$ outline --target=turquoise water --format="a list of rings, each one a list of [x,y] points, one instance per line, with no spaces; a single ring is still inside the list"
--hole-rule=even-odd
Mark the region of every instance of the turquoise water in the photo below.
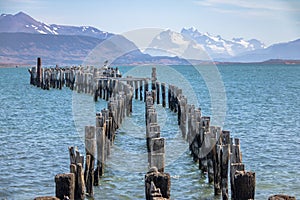
[[[106,107],[106,102],[100,101],[94,104],[91,96],[83,94],[78,95],[67,89],[45,91],[29,85],[29,74],[25,68],[2,68],[0,72],[0,167],[0,199],[32,199],[37,196],[55,195],[54,175],[69,171],[69,163],[68,146],[77,145],[83,154],[84,150],[82,137],[84,125],[94,124],[94,112]],[[224,85],[226,94],[226,114],[224,129],[230,130],[232,136],[240,138],[244,164],[247,170],[256,171],[256,199],[266,199],[270,194],[284,193],[300,197],[300,176],[299,167],[300,159],[299,155],[300,151],[300,65],[247,65],[231,65],[218,66]],[[144,199],[144,175],[147,169],[144,118],[144,103],[134,100],[133,115],[127,118],[118,133],[100,186],[95,187],[95,199]],[[187,149],[187,144],[181,137],[176,124],[176,115],[157,106],[161,128],[161,135],[166,138],[167,151],[166,158],[167,165],[165,171],[171,173],[171,199],[221,199],[213,196],[213,185],[208,184],[206,176],[199,171],[197,164],[193,162]],[[211,115],[211,100],[204,82],[191,67],[178,66],[173,68],[187,80],[195,92],[204,115]],[[178,78],[166,73],[161,79],[172,79],[176,82]],[[122,67],[122,72],[128,71],[131,67]]]

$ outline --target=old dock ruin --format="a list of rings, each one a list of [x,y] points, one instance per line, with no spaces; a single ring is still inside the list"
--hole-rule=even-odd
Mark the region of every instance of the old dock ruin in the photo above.
[[[161,130],[158,124],[159,119],[156,110],[155,104],[159,104],[177,114],[178,126],[191,153],[191,157],[199,166],[199,170],[207,174],[208,183],[212,183],[215,195],[219,196],[223,199],[249,200],[255,198],[255,172],[247,171],[245,165],[242,161],[242,155],[239,138],[230,138],[230,131],[221,129],[221,127],[210,125],[210,116],[202,116],[201,109],[189,104],[187,98],[183,94],[182,89],[176,86],[158,82],[156,75],[156,68],[152,68],[151,78],[143,77],[122,77],[117,68],[107,67],[102,68],[88,67],[42,68],[41,58],[37,58],[37,67],[30,68],[30,84],[46,90],[53,88],[61,89],[67,87],[77,92],[90,94],[96,102],[100,98],[107,101],[107,106],[95,115],[95,125],[85,126],[85,155],[81,155],[77,147],[69,147],[70,161],[70,172],[55,175],[55,197],[39,197],[35,199],[85,199],[85,196],[94,196],[93,187],[99,185],[99,181],[105,172],[106,161],[110,154],[118,129],[122,124],[125,118],[134,112],[132,108],[133,99],[145,102],[145,122],[146,130],[145,137],[148,156],[148,172],[145,172],[145,199],[150,200],[170,199],[171,178],[169,173],[165,172],[165,138],[160,137]],[[230,185],[231,191],[227,191]]]

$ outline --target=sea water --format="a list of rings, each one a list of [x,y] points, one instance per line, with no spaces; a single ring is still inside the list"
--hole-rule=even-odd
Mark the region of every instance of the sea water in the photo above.
[[[78,146],[80,152],[84,154],[83,130],[85,125],[95,125],[95,113],[106,107],[106,101],[100,100],[94,104],[92,96],[85,94],[78,94],[66,88],[61,89],[42,90],[29,84],[29,74],[26,68],[0,68],[0,75],[0,178],[0,199],[32,199],[38,196],[55,195],[55,189],[54,176],[59,173],[69,172],[69,159],[68,146]],[[217,66],[225,96],[221,103],[225,110],[223,128],[230,131],[232,137],[240,138],[243,161],[247,170],[256,172],[256,199],[266,199],[269,195],[283,193],[300,197],[300,174],[299,170],[300,156],[300,65],[292,65],[233,64]],[[144,193],[144,176],[147,170],[147,161],[144,120],[144,103],[134,99],[132,116],[126,118],[122,126],[118,131],[105,170],[105,175],[101,179],[99,186],[94,187],[95,199],[145,199]],[[177,125],[177,115],[157,104],[158,119],[161,129],[161,136],[166,138],[166,166],[165,171],[171,174],[171,199],[222,199],[213,195],[213,184],[208,183],[206,174],[201,173],[190,155],[187,142],[182,138]],[[207,80],[200,75],[194,67],[188,66],[174,66],[169,68],[176,74],[162,73],[158,70],[158,79],[182,84],[186,82],[188,86],[183,86],[184,93],[195,93],[190,97],[192,103],[201,108],[203,115],[211,116],[213,112],[212,95]],[[135,67],[119,67],[123,73],[128,73]],[[148,78],[151,74],[147,72]]]

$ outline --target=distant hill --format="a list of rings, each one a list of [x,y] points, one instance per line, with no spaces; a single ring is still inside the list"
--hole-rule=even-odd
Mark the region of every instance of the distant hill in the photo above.
[[[228,59],[228,61],[235,62],[261,62],[263,61],[275,59],[280,60],[300,60],[300,39],[299,39],[297,40],[296,40],[284,43],[280,43],[272,45],[269,47],[265,49],[257,50],[238,55],[230,59]]]
[[[75,64],[80,64],[87,55],[97,45],[103,41],[103,40],[95,38],[83,36],[65,36],[49,35],[26,33],[0,33],[0,56],[1,62],[14,63],[28,63],[35,62],[37,57],[42,57],[45,64],[54,64],[58,63]]]

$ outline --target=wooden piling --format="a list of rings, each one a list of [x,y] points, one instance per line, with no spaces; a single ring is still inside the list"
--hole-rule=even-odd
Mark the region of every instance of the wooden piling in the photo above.
[[[171,181],[170,174],[166,173],[161,173],[156,169],[158,168],[154,167],[150,169],[145,176],[145,192],[146,200],[150,200],[151,198],[151,183],[153,182],[157,189],[159,187],[162,197],[168,199],[170,198],[170,193]]]
[[[86,126],[85,129],[85,139],[86,159],[86,166],[84,176],[85,174],[86,191],[89,196],[93,196],[94,174],[94,166],[96,150],[95,131],[95,126]]]
[[[222,199],[225,200],[229,199],[228,192],[228,170],[229,152],[229,146],[227,143],[226,145],[222,145],[221,154],[221,160],[222,158],[221,167],[221,179],[222,195]]]
[[[142,96],[143,92],[143,80],[140,80],[139,83],[139,89],[140,101],[144,100],[143,99],[143,94]]]
[[[144,81],[144,101],[146,101],[146,95],[148,91],[148,81],[146,78]]]
[[[268,200],[296,200],[296,197],[283,194],[276,194],[278,195],[273,195],[268,198]]]
[[[148,156],[148,162],[151,163],[151,140],[155,138],[159,138],[160,136],[160,128],[157,123],[151,123],[147,125],[146,130],[146,141]]]
[[[68,173],[64,174],[57,174],[55,177],[55,182],[56,188],[55,186],[56,197],[60,199],[65,199],[65,197],[68,197],[70,199],[74,199],[75,189],[75,177],[73,173]]]
[[[160,86],[159,82],[156,81],[156,103],[159,104],[160,104]]]
[[[214,194],[216,195],[220,195],[222,190],[221,189],[221,156],[221,145],[218,145],[216,144],[213,149],[212,154],[213,152],[213,160],[214,178]]]
[[[244,164],[240,163],[231,163],[230,168],[230,176],[231,192],[231,197],[233,200],[235,196],[236,198],[234,187],[235,189],[234,182],[234,178],[236,171],[244,171],[245,169],[245,168]]]
[[[164,172],[165,164],[165,139],[163,138],[151,138],[150,143],[150,157],[151,155],[150,164],[150,169],[151,167],[155,167],[157,168],[159,172]]]
[[[210,130],[207,134],[209,137],[209,143],[210,141],[209,148],[209,153],[207,155],[207,165],[208,177],[208,181],[209,183],[213,183],[214,181],[214,170],[213,165],[214,159],[213,160],[214,152],[213,150],[216,144],[216,127],[212,126],[211,125]]]
[[[42,61],[40,57],[38,57],[37,60],[37,72],[36,83],[37,87],[41,87],[42,81]]]
[[[135,94],[135,98],[137,101],[139,92],[138,89],[138,82],[136,79],[134,82]]]
[[[232,142],[231,147],[230,162],[233,163],[242,163],[242,154],[240,150],[240,142],[238,138],[236,138],[234,139],[235,143],[233,144]]]
[[[155,84],[157,80],[156,68],[154,67],[152,68],[151,81],[152,85],[151,89],[154,90],[156,90],[156,84]]]
[[[162,93],[161,91],[162,95],[162,105],[165,109],[166,105],[166,87],[165,83],[161,83],[161,89]]]
[[[102,124],[102,127],[96,127],[96,133],[97,151],[97,166],[95,172],[94,181],[94,185],[99,185],[99,179],[104,175],[105,159],[105,128]]]
[[[234,195],[233,199],[243,200],[254,199],[255,197],[255,173],[253,172],[240,171],[236,171],[235,175],[234,176]]]
[[[86,199],[85,198],[85,183],[83,175],[83,171],[82,166],[84,161],[82,160],[84,159],[83,156],[81,156],[77,148],[78,147],[69,147],[70,161],[70,172],[74,174],[75,180],[75,191],[74,193],[75,199],[82,200]]]
[[[171,111],[172,110],[171,107],[171,89],[172,85],[169,85],[168,88],[168,107]]]
[[[151,90],[151,92],[153,104],[156,102],[156,90]]]

